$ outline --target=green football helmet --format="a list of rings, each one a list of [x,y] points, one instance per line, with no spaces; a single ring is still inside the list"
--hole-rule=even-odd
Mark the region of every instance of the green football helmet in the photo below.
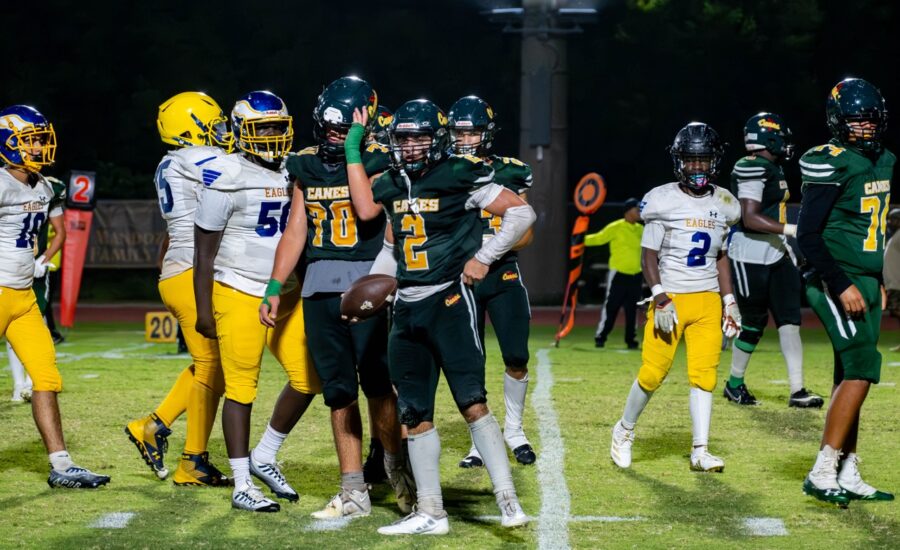
[[[451,145],[455,154],[469,154],[481,157],[486,156],[492,145],[494,135],[499,129],[496,125],[494,112],[488,103],[476,96],[470,95],[459,99],[453,105],[448,114]],[[481,138],[477,143],[465,144],[461,143],[459,138],[461,132],[480,132]]]
[[[761,112],[749,118],[744,128],[744,142],[747,151],[752,152],[766,150],[776,157],[780,161],[786,161],[793,157],[794,147],[791,130],[786,124],[781,116],[773,113]]]
[[[373,125],[378,103],[377,94],[368,82],[355,76],[344,76],[327,85],[318,97],[313,113],[314,124],[314,137],[318,145],[319,154],[328,162],[341,162],[344,158],[344,147],[343,140],[352,124],[354,109],[367,109],[370,129]],[[337,132],[338,140],[329,137],[329,131]]]
[[[391,154],[394,167],[416,175],[442,159],[447,155],[448,144],[447,117],[437,105],[427,99],[417,99],[405,103],[396,110],[390,125],[389,133]],[[426,143],[416,144],[410,141],[425,136],[432,138]]]
[[[371,132],[369,136],[369,141],[377,143],[387,147],[390,145],[389,136],[389,129],[391,121],[393,117],[393,111],[389,108],[383,105],[378,105],[373,123]]]
[[[826,101],[826,114],[828,126],[833,136],[842,144],[866,152],[880,152],[882,147],[882,139],[887,128],[888,114],[883,96],[875,86],[865,80],[857,78],[847,78],[835,85],[832,89]],[[849,124],[871,122],[875,124],[874,129],[865,131],[861,136],[854,133]]]

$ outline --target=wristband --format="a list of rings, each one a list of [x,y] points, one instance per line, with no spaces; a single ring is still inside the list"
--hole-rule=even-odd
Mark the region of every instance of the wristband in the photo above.
[[[352,125],[348,132],[344,142],[345,156],[347,164],[362,164],[360,147],[366,132],[366,127],[356,121]]]
[[[790,237],[796,237],[797,233],[797,225],[793,224],[784,224],[783,229],[783,235]]]
[[[651,294],[654,298],[657,295],[661,294],[665,294],[665,292],[661,284],[656,284],[651,287]]]
[[[270,279],[267,284],[262,302],[264,304],[271,307],[271,305],[268,298],[272,296],[279,296],[283,285],[284,284],[274,279]]]
[[[729,293],[722,297],[723,303],[727,306],[736,303],[736,300],[733,294]]]

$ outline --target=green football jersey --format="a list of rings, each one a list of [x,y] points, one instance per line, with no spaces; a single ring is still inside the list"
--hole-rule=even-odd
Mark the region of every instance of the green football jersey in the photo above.
[[[846,273],[862,275],[874,275],[882,273],[887,215],[890,208],[890,192],[892,173],[896,158],[890,151],[884,150],[876,157],[870,158],[851,148],[842,147],[835,139],[827,144],[812,148],[801,157],[800,164],[803,180],[803,190],[813,185],[839,185],[841,192],[830,213],[822,234],[829,252]]]
[[[787,223],[786,214],[786,204],[790,197],[788,186],[781,166],[761,156],[752,155],[741,158],[736,163],[732,172],[731,192],[740,199],[747,198],[760,202],[762,214],[782,224]],[[745,228],[739,223],[739,230],[749,233],[759,233]]]
[[[529,165],[515,158],[509,157],[491,156],[491,166],[494,170],[494,182],[520,195],[525,194],[530,188],[532,184],[532,171]],[[485,210],[481,210],[482,232],[484,237],[490,237],[495,235],[499,232],[502,222],[501,217],[496,216]],[[509,251],[498,263],[517,256],[517,251]]]
[[[307,214],[308,230],[306,257],[308,262],[324,260],[373,261],[382,248],[385,220],[383,214],[370,221],[358,221],[352,206],[345,163],[326,165],[317,153],[317,147],[309,147],[289,156],[284,166],[299,187],[303,190]],[[386,148],[378,144],[370,144],[364,150],[362,158],[366,173],[370,176],[386,171],[390,164],[390,158]]]
[[[466,208],[471,192],[493,181],[493,169],[476,156],[453,156],[431,168],[420,178],[412,181],[411,193],[399,171],[390,170],[376,180],[373,186],[374,199],[385,207],[388,213],[395,240],[395,247],[399,251],[398,282],[401,287],[434,285],[459,279],[465,264],[481,246],[482,230],[479,209]]]

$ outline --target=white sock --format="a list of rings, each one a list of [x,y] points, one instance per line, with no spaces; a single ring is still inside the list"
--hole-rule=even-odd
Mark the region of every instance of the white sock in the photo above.
[[[54,452],[49,454],[49,459],[52,469],[62,472],[75,465],[74,464],[69,454],[66,450]]]
[[[708,444],[712,404],[713,397],[711,392],[705,391],[699,388],[692,387],[690,391],[689,406],[692,419],[693,433],[693,446],[707,446]]]
[[[250,475],[249,457],[243,457],[241,458],[229,458],[229,463],[232,470],[233,478],[235,487],[234,491],[236,492],[242,489],[247,484],[251,482]]]
[[[745,374],[752,354],[744,351],[740,349],[736,346],[732,346],[732,359],[730,375],[739,378],[743,378]]]
[[[441,518],[447,516],[444,510],[440,482],[440,470],[439,465],[441,449],[440,440],[436,428],[417,435],[410,434],[408,438],[408,445],[409,457],[417,489],[417,504],[419,509],[436,518]]]
[[[648,392],[642,388],[637,380],[635,380],[630,390],[627,398],[623,415],[621,422],[624,428],[629,430],[633,430],[639,417],[651,398],[653,392]]]
[[[522,428],[526,394],[529,380],[528,374],[520,380],[513,377],[506,373],[504,377],[505,422],[503,434],[508,446],[513,449],[529,443]]]
[[[495,494],[498,498],[505,493],[515,493],[508,456],[498,422],[490,412],[484,416],[468,425],[473,441],[481,456],[490,476]]]
[[[802,344],[800,336],[800,327],[797,325],[784,325],[778,328],[781,350],[786,362],[791,394],[795,393],[803,388],[803,365]]]
[[[826,444],[819,452],[815,463],[812,469],[809,473],[809,477],[817,487],[824,489],[835,489],[840,488],[837,479],[837,470],[841,453],[840,449],[834,449]],[[830,463],[826,468],[826,462]]]
[[[269,424],[256,447],[252,451],[251,455],[257,463],[270,464],[275,462],[276,456],[288,434],[281,433],[273,429]]]
[[[10,343],[7,340],[7,348],[9,363],[9,367],[12,374],[14,389],[31,388],[32,386],[31,380],[26,371],[22,363],[14,351]]]

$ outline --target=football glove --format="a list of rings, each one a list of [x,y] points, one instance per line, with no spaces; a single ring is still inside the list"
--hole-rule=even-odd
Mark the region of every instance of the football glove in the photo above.
[[[672,333],[678,321],[674,303],[670,298],[666,302],[656,305],[654,313],[654,327],[664,333]]]
[[[46,260],[43,255],[40,255],[35,258],[34,277],[36,279],[44,277],[50,268],[55,268],[56,266],[50,262]]]
[[[733,338],[739,334],[741,330],[741,315],[735,299],[732,294],[727,294],[723,299],[723,333],[726,338]]]

